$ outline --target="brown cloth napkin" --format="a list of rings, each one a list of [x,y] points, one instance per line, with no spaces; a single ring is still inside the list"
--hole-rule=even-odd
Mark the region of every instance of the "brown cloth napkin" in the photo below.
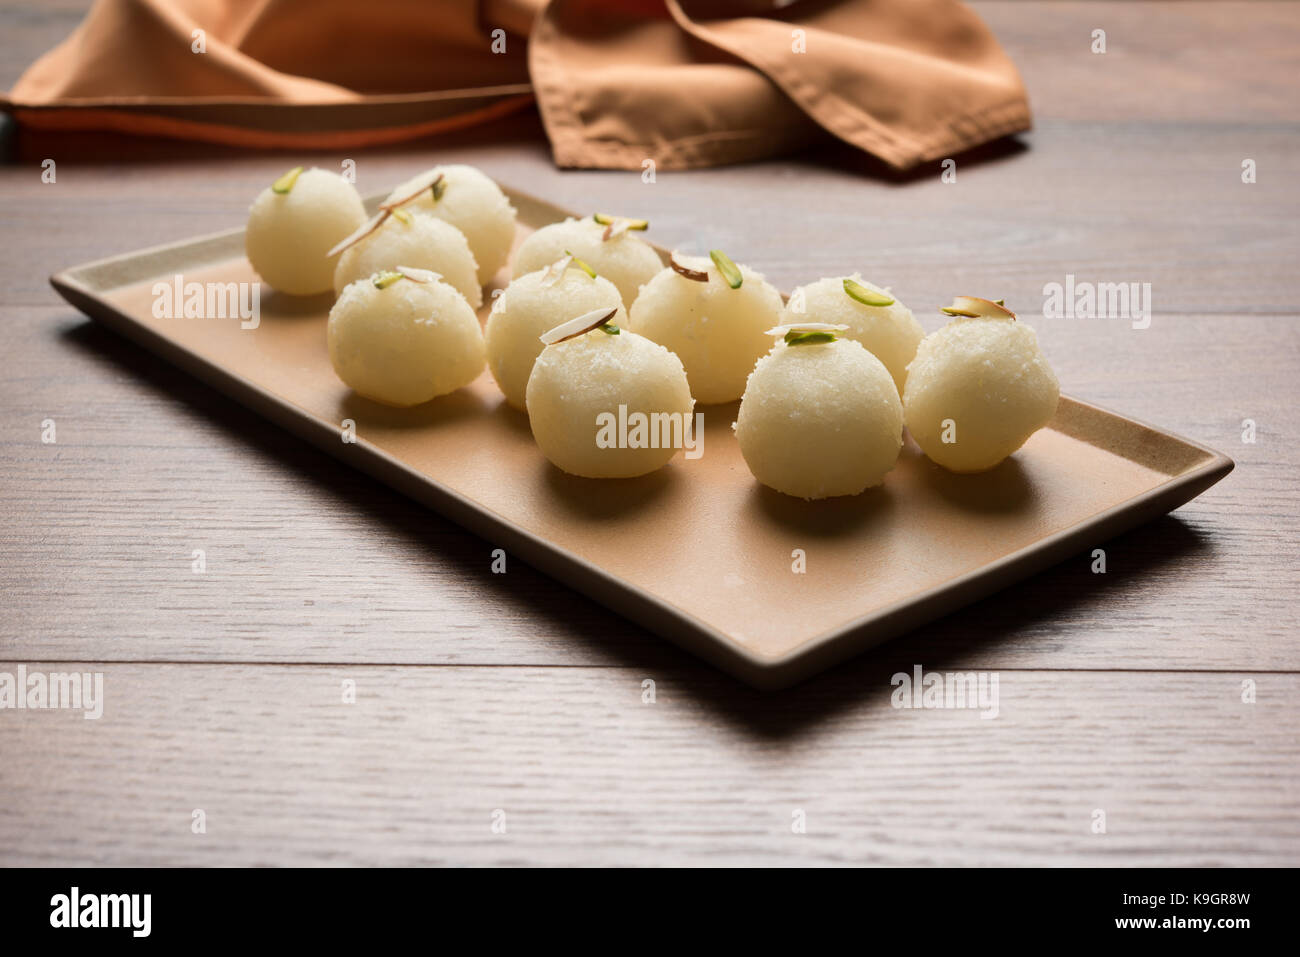
[[[97,0],[74,34],[28,69],[0,105],[27,128],[62,130],[110,130],[254,147],[335,149],[380,144],[451,131],[508,114],[536,100],[559,166],[638,169],[649,159],[661,170],[725,164],[788,152],[833,135],[902,170],[1030,127],[1027,95],[1016,68],[978,17],[958,0],[487,0],[314,0]]]

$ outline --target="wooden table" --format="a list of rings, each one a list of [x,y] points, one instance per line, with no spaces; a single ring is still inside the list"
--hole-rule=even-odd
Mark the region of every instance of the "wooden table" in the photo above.
[[[1031,317],[1067,391],[1218,447],[1238,461],[1230,478],[1170,517],[1106,543],[1108,572],[1094,575],[1088,553],[786,693],[755,693],[516,561],[505,576],[490,574],[491,546],[343,466],[86,320],[55,297],[45,277],[70,264],[240,224],[250,197],[287,165],[287,157],[81,136],[54,143],[58,183],[41,184],[39,154],[0,169],[3,224],[0,529],[0,670],[102,671],[107,704],[98,722],[68,711],[0,711],[0,863],[124,864],[595,863],[683,864],[1295,864],[1300,856],[1300,676],[1296,418],[1300,399],[1300,114],[1296,93],[1300,5],[1273,3],[977,2],[976,6],[1025,72],[1038,126],[1015,143],[959,159],[956,184],[941,183],[937,167],[897,180],[842,150],[729,169],[661,174],[556,171],[534,119],[517,120],[460,137],[356,157],[362,191],[377,191],[435,160],[464,161],[563,205],[649,214],[660,242],[705,241],[733,251],[782,286],[855,269],[891,286],[935,329],[934,307],[958,292],[996,293]],[[1038,320],[1045,282],[1150,281],[1156,315],[1145,331],[1122,320]],[[997,672],[1001,714],[891,708],[891,675],[920,663],[926,670]],[[80,19],[85,0],[19,4],[0,2],[0,79],[5,85]],[[1090,53],[1092,30],[1106,30],[1108,53]],[[1256,160],[1258,182],[1242,183],[1242,160]],[[57,443],[42,443],[43,420],[56,420]]]

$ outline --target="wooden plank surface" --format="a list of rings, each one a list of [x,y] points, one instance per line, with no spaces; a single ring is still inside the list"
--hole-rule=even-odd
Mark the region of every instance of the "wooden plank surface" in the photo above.
[[[1191,127],[1077,125],[1048,120],[1024,139],[1033,149],[979,163],[958,158],[956,183],[944,184],[934,175],[902,182],[866,178],[842,150],[715,171],[665,173],[648,185],[634,172],[586,173],[554,170],[539,132],[437,154],[472,159],[499,179],[572,209],[606,208],[649,216],[656,241],[695,252],[720,247],[738,252],[783,289],[826,273],[860,270],[882,276],[926,317],[957,288],[993,288],[1028,312],[1041,309],[1043,285],[1072,273],[1080,279],[1150,282],[1156,313],[1289,313],[1295,311],[1289,266],[1300,258],[1300,191],[1290,188],[1300,172],[1300,129],[1295,124],[1244,130],[1228,123]],[[47,151],[58,164],[58,182],[42,184],[38,155],[3,173],[6,202],[14,221],[37,225],[43,241],[12,247],[10,303],[17,305],[49,304],[47,276],[59,267],[243,225],[251,197],[285,169],[284,155],[252,156],[233,162],[150,158],[128,166],[80,160],[76,141]],[[428,165],[434,155],[427,149],[356,156],[358,188],[377,193]],[[1239,181],[1243,157],[1257,160],[1260,181],[1249,186]],[[344,156],[318,153],[309,163],[337,169]],[[88,205],[95,210],[95,227],[85,222]]]
[[[1033,317],[1046,282],[1079,279],[1152,282],[1153,324],[1032,318],[1066,391],[1214,445],[1238,460],[1230,478],[1172,516],[1107,544],[1108,574],[1093,575],[1087,554],[791,691],[767,697],[747,690],[516,561],[504,577],[488,573],[491,546],[300,443],[61,306],[44,277],[72,263],[240,224],[249,199],[287,159],[112,138],[63,137],[41,143],[58,162],[57,184],[40,183],[40,152],[0,170],[0,316],[8,360],[0,376],[0,668],[104,671],[108,703],[99,722],[66,713],[0,711],[0,863],[953,863],[1296,864],[1299,635],[1292,606],[1300,578],[1294,413],[1299,397],[1300,111],[1294,98],[1300,6],[1269,2],[1128,3],[1003,0],[975,3],[1027,77],[1039,125],[1014,146],[958,158],[958,182],[941,184],[937,167],[900,180],[841,150],[713,171],[640,176],[554,170],[534,119],[356,157],[361,189],[375,192],[435,160],[464,161],[565,206],[645,213],[665,244],[733,250],[781,286],[856,268],[889,284],[934,329],[933,307],[958,291],[995,291]],[[890,708],[890,675],[913,666],[1000,674],[1000,716]],[[75,24],[82,3],[34,4],[0,2],[0,83]],[[1088,53],[1091,29],[1106,28],[1110,53]],[[209,811],[208,835],[189,833],[193,808]],[[508,836],[490,833],[493,809],[508,810]],[[338,704],[343,679],[358,682],[357,705]],[[790,834],[792,810],[807,810],[808,834]],[[1090,813],[1107,810],[1108,834],[1090,834]],[[1208,34],[1218,50],[1212,69],[1196,50]],[[1241,183],[1240,162],[1257,160],[1258,183]],[[641,704],[642,680],[657,682],[657,704]],[[42,421],[56,420],[58,443],[41,443]],[[1257,682],[1258,702],[1242,703],[1241,681]],[[190,570],[193,550],[205,551],[205,574]]]
[[[658,676],[655,704],[642,704],[643,672],[631,669],[151,665],[104,665],[105,716],[97,721],[52,711],[0,723],[5,799],[0,809],[7,859],[16,863],[230,864],[456,864],[577,863],[992,865],[1293,863],[1300,827],[1290,805],[1300,780],[1300,740],[1282,719],[1300,692],[1297,675],[1258,676],[1258,703],[1241,702],[1239,674],[1002,672],[999,716],[986,721],[973,711],[894,709],[887,670],[859,661],[821,682],[816,693],[792,696],[737,692],[730,678],[704,671]],[[356,682],[356,703],[342,704],[343,679]],[[505,834],[491,831],[495,811],[505,811]],[[204,812],[205,834],[192,831],[193,811]],[[1105,833],[1092,832],[1096,811],[1105,812]],[[807,833],[791,831],[795,813],[802,812]]]

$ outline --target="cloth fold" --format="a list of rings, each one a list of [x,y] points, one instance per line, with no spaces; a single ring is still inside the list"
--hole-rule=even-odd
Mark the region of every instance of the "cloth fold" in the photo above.
[[[0,105],[31,129],[112,130],[256,147],[349,148],[446,133],[537,104],[559,166],[640,169],[648,159],[661,169],[717,165],[790,152],[834,136],[902,170],[1030,127],[1028,98],[1016,68],[978,17],[958,0],[480,0],[375,0],[366,4],[332,0],[97,0],[77,31],[28,69]]]

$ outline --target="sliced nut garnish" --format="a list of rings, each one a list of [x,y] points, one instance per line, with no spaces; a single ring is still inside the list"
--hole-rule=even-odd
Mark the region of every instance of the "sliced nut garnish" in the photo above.
[[[940,308],[946,315],[974,318],[1017,319],[1016,314],[1006,308],[1002,300],[994,301],[976,297],[964,296],[956,296],[950,306]]]
[[[876,307],[884,307],[893,305],[895,301],[892,297],[868,288],[862,284],[850,278],[844,278],[843,283],[844,291],[849,297],[865,305]]]
[[[574,257],[571,255],[565,255],[555,262],[546,268],[546,273],[543,277],[540,284],[545,288],[551,288],[561,279],[572,262]]]
[[[274,193],[281,194],[288,194],[295,184],[298,178],[305,169],[301,166],[297,166],[285,173],[274,181],[271,188]]]
[[[710,250],[710,257],[714,262],[723,278],[732,289],[739,289],[743,283],[743,275],[735,263],[720,250]]]
[[[597,213],[592,216],[594,221],[607,227],[602,235],[602,241],[607,241],[630,230],[645,231],[649,225],[648,220],[613,216],[607,214]]]
[[[838,337],[833,332],[817,331],[804,331],[792,330],[785,335],[784,342],[789,346],[797,346],[815,344],[823,344],[837,341]]]
[[[375,287],[379,289],[385,289],[405,277],[401,272],[394,270],[388,270],[375,273],[372,277],[372,282]]]
[[[785,336],[792,332],[836,332],[849,330],[849,326],[845,324],[834,324],[815,322],[795,323],[780,325],[767,330],[765,334],[776,336]]]
[[[327,258],[335,256],[354,245],[374,232],[386,221],[391,214],[391,209],[381,208],[379,212],[374,215],[351,234],[335,246],[326,254]]]
[[[421,185],[418,189],[403,197],[383,204],[379,208],[383,210],[391,210],[405,205],[417,199],[427,190],[431,190],[435,202],[440,199],[445,191],[444,174],[439,172],[436,177],[428,184]]]
[[[591,266],[581,259],[576,256],[566,249],[564,254],[571,259],[573,265],[575,265],[593,279],[597,278],[597,273]]]
[[[617,308],[611,309],[599,309],[586,313],[553,328],[539,337],[540,341],[546,345],[552,345],[584,334],[602,326],[617,314]]]
[[[435,203],[445,192],[444,174],[438,173],[431,183],[423,185],[410,194],[393,201],[381,204],[374,216],[327,253],[327,257],[335,256],[368,236],[380,227],[390,215],[395,215],[397,219],[407,225],[412,221],[408,212],[399,209],[415,200],[427,190],[432,190]]]
[[[641,231],[648,229],[648,220],[616,216],[600,213],[593,214],[594,221],[603,225],[609,225],[619,220],[626,221],[629,229]]]
[[[405,278],[418,283],[426,283],[438,281],[442,279],[442,275],[434,271],[422,268],[402,266],[400,265],[395,267],[395,271]]]
[[[687,279],[698,282],[705,283],[709,281],[708,272],[691,269],[680,264],[673,258],[670,257],[670,267],[673,271]]]

